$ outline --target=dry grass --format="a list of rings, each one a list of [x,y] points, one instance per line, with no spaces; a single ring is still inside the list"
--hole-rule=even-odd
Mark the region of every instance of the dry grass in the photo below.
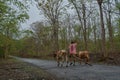
[[[29,64],[18,61],[14,59],[8,59],[4,60],[1,60],[0,63],[0,80],[56,80],[56,76],[55,78],[54,76],[39,68],[34,66],[29,65]]]

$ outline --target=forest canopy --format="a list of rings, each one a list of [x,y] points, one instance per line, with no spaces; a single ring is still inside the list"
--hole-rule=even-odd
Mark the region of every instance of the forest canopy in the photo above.
[[[77,49],[77,51],[82,50],[89,50],[90,52],[103,55],[105,57],[109,55],[111,52],[111,54],[116,53],[120,53],[120,49],[119,51],[120,45],[120,1],[118,0],[66,0],[35,0],[35,4],[39,11],[40,11],[40,15],[44,15],[45,19],[39,19],[41,20],[33,23],[30,23],[30,30],[20,31],[20,24],[24,22],[28,19],[29,19],[28,11],[29,9],[29,5],[32,5],[30,1],[28,0],[1,0],[0,3],[0,48],[2,52],[0,52],[0,55],[5,57],[6,54],[11,54],[22,55],[39,56],[45,56],[51,54],[55,51],[61,49],[68,49],[68,45],[70,44],[71,40],[76,40],[78,44]]]

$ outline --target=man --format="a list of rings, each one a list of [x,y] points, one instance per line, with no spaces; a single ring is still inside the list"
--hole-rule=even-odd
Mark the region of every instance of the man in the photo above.
[[[76,62],[75,58],[76,54],[76,50],[77,42],[74,41],[73,40],[69,46],[69,50],[70,60],[70,65],[73,65],[71,64],[75,65],[75,60]],[[74,64],[72,62],[73,60]]]

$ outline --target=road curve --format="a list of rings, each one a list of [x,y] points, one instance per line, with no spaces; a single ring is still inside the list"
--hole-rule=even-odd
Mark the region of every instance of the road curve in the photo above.
[[[61,80],[120,80],[120,67],[118,66],[112,66],[102,65],[98,65],[96,64],[92,66],[84,65],[76,64],[76,66],[70,66],[66,68],[67,67],[58,67],[56,66],[56,62],[54,61],[46,60],[32,59],[24,58],[14,57],[20,60],[34,65],[39,67],[52,74],[56,76]]]

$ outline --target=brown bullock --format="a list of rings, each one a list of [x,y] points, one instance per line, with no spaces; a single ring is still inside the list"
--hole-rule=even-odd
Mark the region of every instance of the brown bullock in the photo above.
[[[56,54],[55,58],[57,59],[57,63],[58,67],[61,66],[62,67],[65,61],[66,63],[67,61],[66,68],[68,65],[68,58],[67,51],[65,50],[60,50],[56,52]]]
[[[78,55],[77,55],[80,61],[80,63],[81,65],[81,61],[84,60],[85,60],[85,63],[91,66],[92,66],[89,62],[90,58],[89,55],[89,51],[79,51]]]

